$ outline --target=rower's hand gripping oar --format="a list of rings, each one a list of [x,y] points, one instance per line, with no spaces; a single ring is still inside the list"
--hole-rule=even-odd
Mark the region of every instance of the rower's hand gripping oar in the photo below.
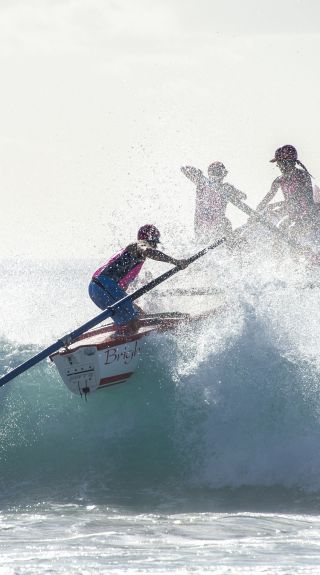
[[[75,339],[87,331],[113,315],[116,309],[127,302],[135,300],[172,276],[184,268],[176,266],[140,288],[116,302],[111,306],[84,324],[67,335],[59,339],[53,344],[43,350],[25,362],[21,364],[0,378],[0,387],[13,379],[61,348],[71,343]],[[204,255],[210,250],[216,248],[224,242],[226,238],[221,239],[203,249],[186,260],[186,267]]]

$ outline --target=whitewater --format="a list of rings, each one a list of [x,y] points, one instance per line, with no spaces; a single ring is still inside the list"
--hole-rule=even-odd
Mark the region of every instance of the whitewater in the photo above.
[[[213,251],[139,302],[150,311],[200,311],[199,298],[174,295],[174,290],[208,286],[216,295],[217,314],[168,334],[155,335],[148,338],[139,370],[128,383],[100,391],[84,400],[67,390],[52,363],[46,360],[1,389],[0,575],[51,573],[158,573],[267,574],[318,573],[320,557],[320,450],[319,343],[320,307],[320,272],[286,254],[279,260],[259,247],[247,254],[232,253],[224,247]],[[87,294],[87,283],[97,261],[48,261],[1,261],[1,374],[18,364],[97,313]],[[196,249],[192,243],[181,246],[181,255],[192,255]],[[156,275],[166,267],[152,263],[146,273]]]

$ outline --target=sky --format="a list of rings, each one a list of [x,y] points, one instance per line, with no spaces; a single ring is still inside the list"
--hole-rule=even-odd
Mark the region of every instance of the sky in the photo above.
[[[193,233],[194,187],[180,172],[181,165],[194,165],[204,170],[214,160],[223,160],[229,171],[228,180],[247,194],[249,204],[254,208],[278,175],[276,166],[269,162],[278,147],[289,142],[297,147],[300,159],[320,183],[319,126],[320,85],[318,77],[320,1],[311,0],[136,0],[0,0],[0,175],[2,218],[0,233],[1,258],[99,258],[134,238],[138,227],[147,222],[158,224],[170,245],[177,239],[176,230],[190,237]],[[232,209],[230,215],[235,226],[241,224],[246,217]]]

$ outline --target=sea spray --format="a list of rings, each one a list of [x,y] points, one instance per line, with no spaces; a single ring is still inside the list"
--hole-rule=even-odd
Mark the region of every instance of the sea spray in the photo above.
[[[137,491],[163,489],[168,494],[173,490],[273,486],[319,491],[319,459],[320,419],[318,353],[318,287],[310,287],[310,272],[303,266],[290,267],[284,257],[281,267],[265,256],[259,269],[246,254],[235,267],[235,255],[225,249],[216,253],[182,273],[167,289],[195,287],[219,290],[218,294],[201,298],[217,312],[181,327],[174,333],[153,335],[146,342],[140,368],[129,382],[114,388],[100,391],[85,399],[72,395],[62,383],[53,365],[45,361],[6,386],[1,397],[1,481],[7,497],[18,490],[67,497],[81,497],[84,493],[113,499],[121,493],[132,498]],[[58,337],[85,316],[95,315],[83,289],[91,262],[70,265],[42,266],[38,272],[34,261],[30,269],[26,262],[21,282],[15,289],[27,294],[27,280],[38,277],[38,306],[33,306],[27,295],[28,318],[24,321],[21,302],[13,316],[2,325],[1,372],[26,359],[50,339],[48,333]],[[152,299],[150,294],[141,304],[152,312],[181,304],[184,311],[201,313],[202,307],[195,297],[177,298],[169,293],[165,298]],[[38,312],[50,302],[50,316],[38,318]],[[66,299],[71,278],[74,298]],[[61,305],[68,313],[51,313]],[[6,283],[14,282],[10,274]],[[42,327],[37,331],[38,319]]]

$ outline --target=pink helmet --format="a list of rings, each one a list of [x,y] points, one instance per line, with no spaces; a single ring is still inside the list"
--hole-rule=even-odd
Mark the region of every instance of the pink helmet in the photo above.
[[[286,160],[297,161],[298,157],[298,155],[297,151],[295,147],[291,145],[284,145],[276,150],[274,158],[269,161],[273,162],[282,161]]]
[[[150,241],[158,243],[160,242],[160,232],[155,226],[150,224],[146,224],[141,227],[138,231],[137,238],[139,240],[143,240]]]
[[[228,172],[223,163],[219,161],[215,161],[209,165],[208,168],[208,173],[209,177],[220,177],[222,178],[226,176]]]

